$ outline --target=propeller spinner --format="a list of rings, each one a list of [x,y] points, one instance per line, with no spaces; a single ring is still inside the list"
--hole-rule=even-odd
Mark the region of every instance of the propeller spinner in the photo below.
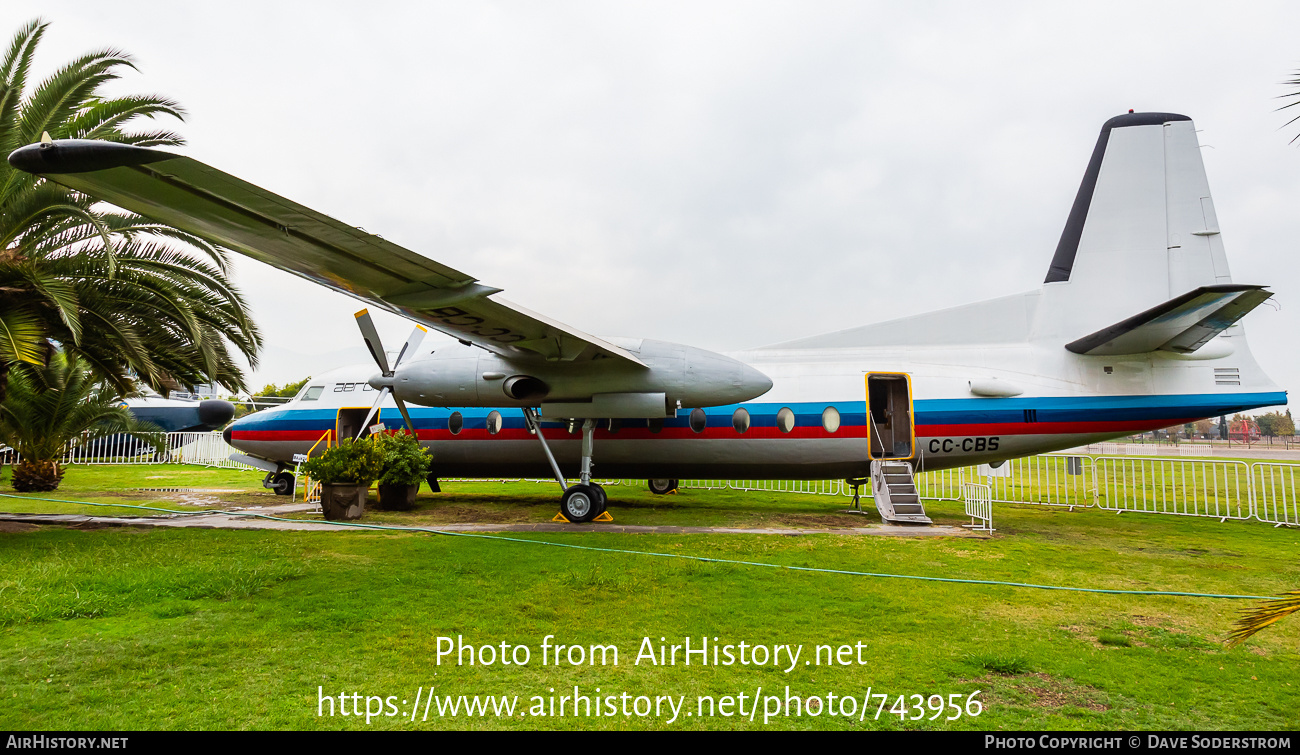
[[[367,347],[381,372],[383,383],[377,398],[366,417],[357,436],[358,440],[366,432],[371,420],[379,411],[381,405],[385,398],[392,393],[391,382],[397,368],[407,356],[415,353],[427,332],[425,328],[417,325],[408,338],[391,367],[388,362],[385,351],[368,309],[364,309],[354,314]],[[415,436],[416,432],[406,406],[402,400],[394,395],[393,397],[410,433]]]

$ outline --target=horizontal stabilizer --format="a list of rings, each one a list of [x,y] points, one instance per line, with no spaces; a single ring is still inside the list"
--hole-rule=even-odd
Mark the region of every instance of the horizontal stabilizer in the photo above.
[[[1101,356],[1125,355],[1164,351],[1186,354],[1194,352],[1273,295],[1262,286],[1228,284],[1203,286],[1066,345],[1069,351],[1079,354]]]

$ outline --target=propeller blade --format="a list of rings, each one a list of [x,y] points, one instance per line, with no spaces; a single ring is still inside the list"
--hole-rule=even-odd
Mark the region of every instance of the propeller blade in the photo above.
[[[382,343],[367,308],[354,314],[364,340],[371,354],[384,376],[388,377],[392,375],[392,370],[389,366]]]
[[[422,326],[417,325],[413,330],[398,355],[393,365],[394,371],[399,366],[408,355],[414,355],[428,331]]]
[[[380,410],[380,406],[391,390],[387,387],[383,387],[380,391],[375,402],[372,406],[363,423],[355,439],[354,440],[360,439],[366,432],[370,425],[370,421],[376,414]]]
[[[401,399],[394,396],[394,399],[401,414],[411,435],[418,438],[416,431],[405,404]]]

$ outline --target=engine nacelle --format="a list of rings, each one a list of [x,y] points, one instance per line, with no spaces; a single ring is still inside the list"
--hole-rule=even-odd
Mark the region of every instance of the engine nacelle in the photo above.
[[[397,398],[416,405],[454,407],[540,406],[546,417],[673,417],[678,406],[688,408],[733,404],[759,397],[773,386],[771,380],[759,371],[731,357],[690,346],[647,339],[607,339],[635,354],[647,367],[616,359],[589,361],[578,364],[506,358],[478,348],[458,344],[441,347],[426,358],[403,363],[389,380],[376,375],[369,383],[377,388],[390,384]]]

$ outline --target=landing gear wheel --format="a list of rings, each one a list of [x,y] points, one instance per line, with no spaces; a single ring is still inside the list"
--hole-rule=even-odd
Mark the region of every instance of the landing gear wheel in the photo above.
[[[282,472],[275,475],[270,486],[276,495],[284,496],[288,496],[293,494],[295,487],[295,476],[289,472]]]
[[[577,523],[586,522],[599,515],[600,504],[603,499],[603,491],[597,494],[598,486],[578,484],[568,487],[562,497],[560,509],[562,515],[571,522]]]
[[[594,483],[590,483],[589,486],[598,499],[598,509],[594,516],[599,516],[605,512],[607,508],[608,500],[607,494],[603,487]]]
[[[665,495],[678,488],[678,479],[650,479],[648,482],[650,492],[657,495]]]

